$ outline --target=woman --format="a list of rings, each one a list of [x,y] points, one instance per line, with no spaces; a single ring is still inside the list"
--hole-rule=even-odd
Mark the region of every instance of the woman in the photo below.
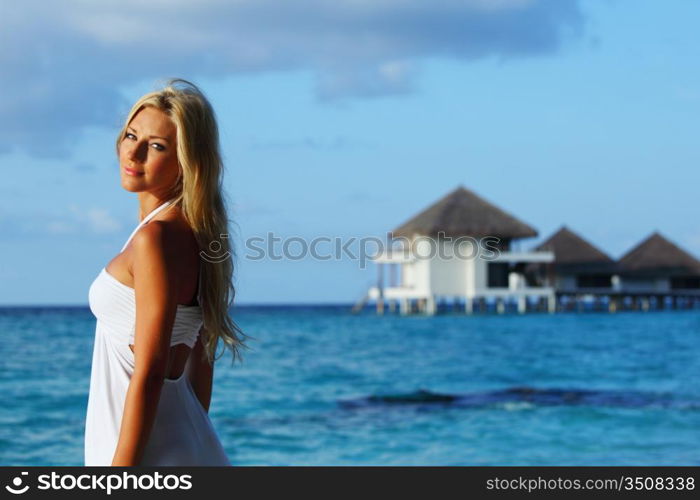
[[[242,333],[227,313],[235,294],[232,283],[233,263],[227,237],[227,218],[221,190],[222,164],[215,116],[210,104],[196,86],[178,78],[159,91],[146,94],[134,104],[116,141],[122,188],[138,194],[141,220],[118,255],[99,273],[89,290],[89,305],[97,320],[85,430],[85,465],[231,465],[208,416],[216,348],[220,339],[232,350],[234,362],[243,346]],[[216,256],[211,249],[220,249]]]

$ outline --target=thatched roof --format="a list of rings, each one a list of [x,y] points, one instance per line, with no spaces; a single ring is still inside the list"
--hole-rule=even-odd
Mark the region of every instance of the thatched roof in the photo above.
[[[460,186],[391,232],[391,237],[411,237],[415,234],[426,236],[436,236],[441,232],[450,237],[469,236],[479,237],[494,236],[509,239],[531,237],[537,236],[537,230],[480,197],[472,191]]]
[[[554,265],[560,271],[599,273],[612,273],[615,269],[616,265],[613,259],[582,237],[563,225],[559,230],[533,250],[543,250],[552,251],[555,256]]]
[[[617,261],[621,272],[625,274],[654,274],[658,273],[688,275],[700,275],[700,261],[655,231],[647,238],[629,251]]]

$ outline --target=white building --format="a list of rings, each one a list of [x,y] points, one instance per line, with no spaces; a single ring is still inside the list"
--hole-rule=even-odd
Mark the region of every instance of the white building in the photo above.
[[[494,303],[498,312],[503,312],[510,304],[521,313],[533,307],[553,311],[556,305],[554,289],[549,286],[538,286],[525,277],[525,269],[528,264],[553,262],[554,256],[551,251],[520,251],[513,249],[513,240],[538,236],[535,229],[461,186],[389,233],[389,241],[394,244],[372,259],[378,266],[378,283],[368,291],[366,299],[376,301],[378,313],[383,313],[385,302],[393,310],[398,303],[401,314],[407,314],[416,311],[434,315],[439,303],[457,304],[468,313]]]

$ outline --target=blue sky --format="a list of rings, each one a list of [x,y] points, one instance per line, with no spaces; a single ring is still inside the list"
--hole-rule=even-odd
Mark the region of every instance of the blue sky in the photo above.
[[[655,229],[693,253],[700,256],[699,179],[700,45],[696,27],[700,5],[690,1],[574,1],[486,0],[422,2],[415,0],[249,2],[172,2],[166,10],[158,0],[141,9],[136,1],[91,3],[75,0],[41,10],[30,1],[16,6],[2,0],[0,62],[3,66],[0,97],[0,169],[4,175],[0,188],[0,304],[86,304],[89,285],[106,263],[114,257],[138,221],[138,199],[120,187],[113,139],[130,103],[170,75],[194,80],[208,95],[218,113],[227,171],[225,182],[238,249],[236,286],[239,303],[351,302],[359,298],[376,274],[373,265],[361,270],[356,260],[253,261],[246,258],[244,239],[273,233],[280,237],[348,237],[381,236],[462,183],[536,228],[541,237],[522,242],[531,247],[565,223],[616,259]]]

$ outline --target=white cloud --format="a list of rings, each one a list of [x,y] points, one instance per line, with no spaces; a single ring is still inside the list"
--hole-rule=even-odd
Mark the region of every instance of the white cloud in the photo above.
[[[94,234],[99,235],[117,233],[122,230],[123,224],[106,209],[97,207],[83,208],[74,203],[63,210],[55,210],[50,213],[40,212],[31,212],[0,216],[0,233],[5,240],[19,238],[23,239],[53,235],[57,236]]]
[[[78,232],[78,226],[74,224],[64,221],[59,220],[55,220],[49,222],[46,227],[48,233],[51,234],[61,235],[68,234],[74,234]]]
[[[98,233],[111,233],[119,231],[121,228],[121,224],[104,209],[91,209],[86,212],[86,218],[89,223],[92,230]]]
[[[122,226],[116,218],[111,215],[107,209],[101,208],[93,208],[83,209],[72,203],[69,207],[70,214],[64,220],[58,221],[58,224],[62,224],[69,227],[73,227],[77,226],[87,228],[90,232],[102,234],[109,233],[114,233],[120,231]]]
[[[505,58],[551,53],[557,50],[568,32],[580,33],[583,21],[577,0],[247,0],[149,1],[27,0],[10,5],[6,1],[0,13],[0,65],[3,69],[0,115],[3,131],[0,137],[0,154],[17,148],[36,156],[65,156],[77,140],[76,133],[88,126],[117,126],[117,109],[124,106],[118,88],[137,82],[169,76],[200,77],[222,77],[233,73],[274,70],[310,70],[317,75],[316,93],[321,100],[406,93],[412,90],[421,58],[437,56],[469,60],[490,56]]]

